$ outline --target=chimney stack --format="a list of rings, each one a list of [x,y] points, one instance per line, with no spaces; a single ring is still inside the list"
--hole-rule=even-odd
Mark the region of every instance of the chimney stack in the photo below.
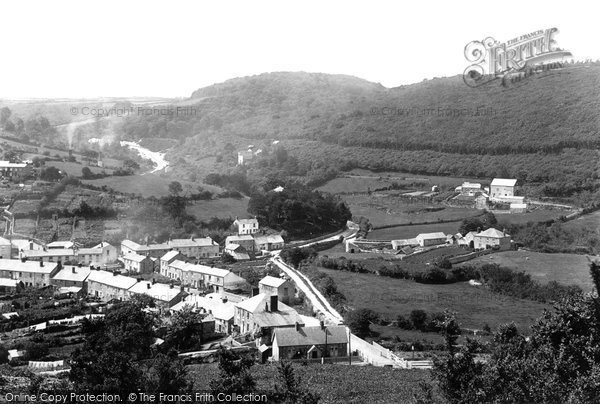
[[[152,278],[152,284],[154,285],[156,282],[155,278]]]
[[[325,325],[323,320],[320,320],[320,327],[323,331],[325,329]]]
[[[74,267],[72,267],[72,273],[76,273],[76,268]]]
[[[273,312],[277,312],[278,310],[278,296],[276,295],[274,295],[269,297],[270,301],[270,311]]]
[[[151,289],[151,285],[149,282],[147,285],[147,289]]]
[[[174,287],[173,283],[170,284],[170,289],[173,289]]]
[[[296,331],[300,331],[301,326],[299,322],[297,322],[296,321],[295,326]]]
[[[113,276],[117,276],[117,271],[115,270],[113,270]]]
[[[43,267],[44,266],[43,261],[44,260],[40,259],[39,264],[40,267]]]

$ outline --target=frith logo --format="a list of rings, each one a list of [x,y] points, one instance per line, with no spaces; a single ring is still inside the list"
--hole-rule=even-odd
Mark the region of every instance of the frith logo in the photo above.
[[[467,67],[463,74],[463,81],[473,88],[497,79],[502,79],[502,85],[506,85],[511,82],[519,81],[523,78],[535,73],[560,68],[564,59],[572,56],[570,52],[558,48],[554,39],[554,34],[558,32],[557,28],[544,29],[512,39],[504,43],[500,43],[490,36],[482,41],[472,41],[465,46],[464,53],[467,60],[472,64]]]

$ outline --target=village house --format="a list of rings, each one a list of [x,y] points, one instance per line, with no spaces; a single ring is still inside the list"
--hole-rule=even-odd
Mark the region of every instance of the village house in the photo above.
[[[144,273],[152,273],[154,270],[154,261],[150,257],[134,253],[128,253],[123,256],[122,259],[124,266],[125,271],[129,272]]]
[[[137,283],[137,280],[133,278],[120,275],[116,272],[111,272],[99,270],[92,270],[87,279],[88,289],[88,295],[102,299],[104,301],[109,301],[114,299],[121,300],[126,300],[130,297],[128,291],[133,285]]]
[[[46,245],[46,249],[74,249],[75,245],[73,241],[56,241],[49,243]]]
[[[303,327],[299,325],[289,328],[278,328],[274,330],[272,340],[272,354],[273,360],[278,361],[284,359],[290,360],[301,359],[336,358],[348,356],[348,332],[345,326],[322,326]]]
[[[167,273],[169,265],[175,261],[184,261],[187,257],[178,251],[173,250],[168,252],[161,257],[159,266],[161,275],[168,276]]]
[[[17,280],[26,286],[37,287],[44,287],[51,284],[51,279],[60,269],[59,264],[55,263],[39,261],[28,261],[8,259],[0,259],[0,277],[8,279]]]
[[[229,249],[229,245],[238,245],[244,248],[248,252],[253,252],[255,244],[254,237],[248,234],[243,235],[233,235],[226,237],[225,242],[225,249]]]
[[[417,240],[419,246],[424,247],[445,244],[446,242],[446,235],[441,232],[437,232],[433,233],[421,233],[414,238]]]
[[[18,280],[4,278],[0,278],[0,295],[3,295],[16,293],[19,289],[24,287],[24,284]]]
[[[58,289],[65,288],[70,288],[69,291],[78,294],[80,293],[87,294],[87,283],[86,281],[92,270],[86,266],[68,266],[65,266],[51,278],[51,284]]]
[[[101,266],[117,262],[117,248],[106,242],[102,242],[99,244],[90,248],[80,248],[75,250],[76,258],[77,262],[86,265],[90,265]]]
[[[238,235],[248,235],[257,233],[259,230],[259,224],[257,218],[245,219],[236,219],[232,225],[237,227]]]
[[[243,334],[248,334],[257,340],[257,346],[264,344],[270,344],[273,330],[279,328],[296,327],[296,324],[304,325],[304,322],[299,314],[292,308],[283,303],[279,302],[277,296],[268,296],[265,294],[261,293],[251,298],[240,302],[235,305],[235,310],[234,323],[239,328],[239,332]]]
[[[188,239],[177,239],[169,240],[167,244],[170,249],[176,250],[188,257],[198,258],[213,258],[219,256],[219,245],[209,237],[201,238],[192,238]]]
[[[461,194],[469,195],[473,195],[477,192],[481,192],[482,190],[482,185],[479,183],[477,183],[463,182],[463,184],[455,189],[455,191],[460,192],[461,192]]]
[[[266,235],[258,236],[254,235],[255,247],[256,251],[270,251],[279,250],[284,247],[284,241],[281,235]]]
[[[121,243],[121,255],[123,255],[131,253],[135,253],[141,255],[159,258],[171,249],[166,243],[158,244],[139,244],[130,240],[123,240]]]
[[[259,281],[259,292],[268,296],[278,296],[278,300],[286,304],[290,304],[294,296],[295,292],[293,284],[287,279],[270,276],[267,276]]]
[[[243,247],[239,245],[235,244],[229,244],[225,246],[224,252],[230,255],[234,260],[239,261],[249,260],[252,258],[251,257],[247,250]]]
[[[31,167],[31,166],[26,163],[16,163],[8,161],[2,160],[0,162],[0,176],[7,178],[13,178],[20,177],[26,174]]]
[[[76,262],[75,251],[72,249],[64,249],[54,248],[56,249],[34,250],[24,250],[19,252],[19,258],[23,259],[48,262],[59,262],[63,263],[70,262]]]
[[[187,306],[191,307],[193,311],[195,311],[212,315],[215,321],[215,332],[222,334],[231,334],[233,330],[234,318],[234,304],[226,298],[214,293],[212,293],[205,296],[193,295],[189,295],[184,297],[181,302],[173,306],[170,310],[177,311],[183,310]]]
[[[44,250],[44,245],[36,240],[30,239],[11,239],[11,255],[2,258],[16,258],[14,259],[20,258],[20,252],[27,250]]]
[[[507,250],[511,248],[511,237],[504,232],[493,228],[488,229],[475,235],[474,238],[474,249],[481,249],[496,248],[502,250]]]
[[[200,289],[212,289],[212,292],[221,294],[228,290],[232,290],[243,289],[247,287],[247,281],[230,271],[225,269],[210,267],[203,265],[196,265],[190,264],[182,268],[182,275],[181,280],[184,285]]]
[[[168,285],[168,284],[157,283],[153,281],[144,281],[138,280],[128,291],[130,297],[137,295],[145,295],[154,299],[156,304],[161,307],[172,307],[182,301],[182,300],[187,294],[182,288],[174,286],[173,284]]]
[[[179,281],[183,279],[183,272],[188,266],[195,265],[182,260],[174,260],[169,264],[167,265],[164,271],[161,266],[161,275],[162,275],[174,280],[179,280]]]

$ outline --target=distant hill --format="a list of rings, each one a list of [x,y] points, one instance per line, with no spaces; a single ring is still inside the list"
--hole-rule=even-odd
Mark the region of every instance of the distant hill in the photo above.
[[[532,168],[545,167],[538,175],[530,176],[529,180],[574,182],[573,188],[595,188],[589,181],[598,178],[598,150],[600,146],[600,64],[574,64],[548,74],[533,75],[505,87],[498,80],[478,88],[467,87],[460,76],[427,80],[420,83],[391,89],[351,76],[304,73],[272,73],[234,79],[197,90],[187,102],[193,104],[199,113],[193,116],[155,116],[129,119],[124,128],[126,135],[136,137],[164,137],[180,139],[183,144],[178,153],[188,153],[197,145],[218,145],[220,139],[275,139],[294,141],[295,149],[290,151],[306,158],[322,158],[342,169],[357,167],[404,170],[447,174],[490,175],[501,173],[526,179]],[[418,169],[411,168],[419,155],[428,157],[426,162],[418,161]],[[325,157],[325,152],[334,152],[335,158]],[[564,169],[555,167],[557,161],[565,165]],[[545,157],[552,166],[544,167]]]

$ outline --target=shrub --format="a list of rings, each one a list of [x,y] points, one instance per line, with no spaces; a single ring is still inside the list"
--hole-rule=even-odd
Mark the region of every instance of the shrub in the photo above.
[[[426,328],[425,327],[427,320],[427,314],[424,310],[418,309],[416,309],[411,311],[410,316],[410,320],[413,326],[417,329],[422,331]]]

